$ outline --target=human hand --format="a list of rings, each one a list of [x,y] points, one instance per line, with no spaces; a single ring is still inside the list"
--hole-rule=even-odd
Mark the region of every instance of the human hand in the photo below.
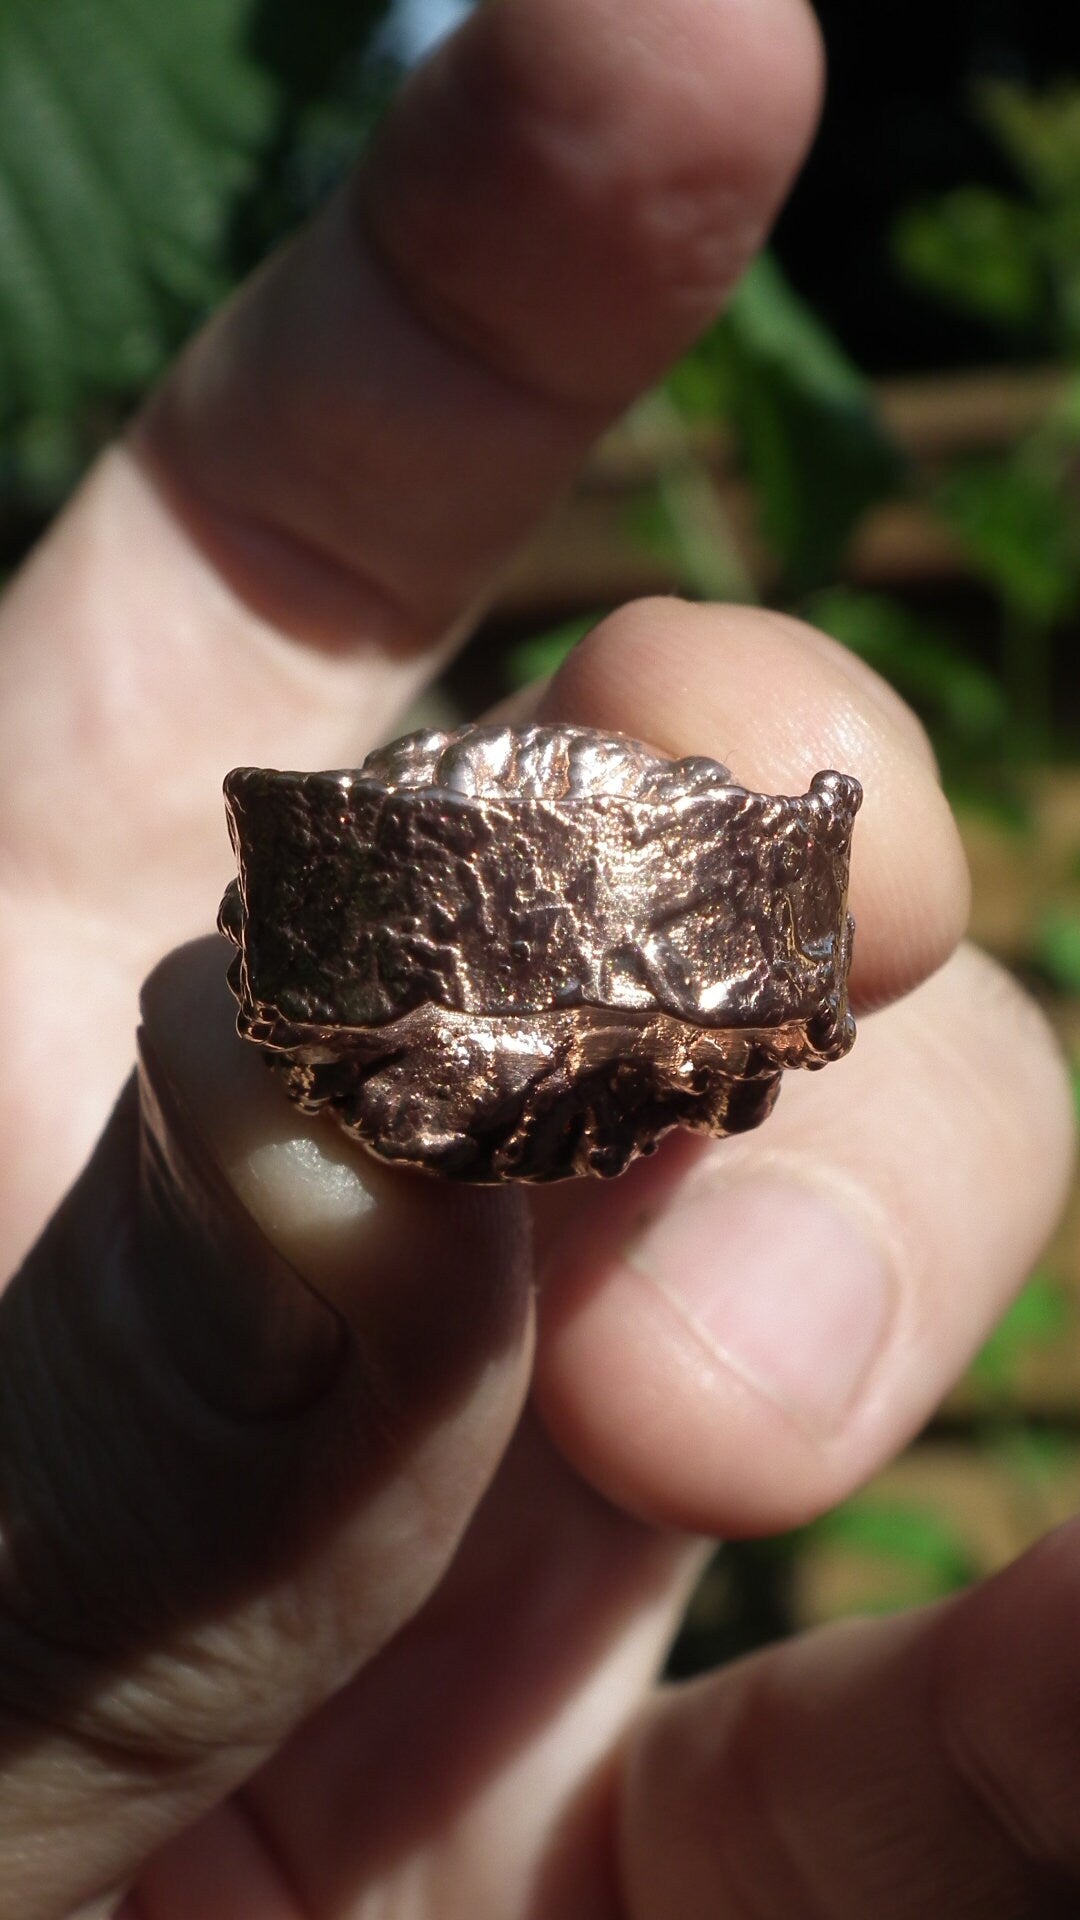
[[[1057,1210],[1070,1165],[1068,1100],[1052,1043],[1011,982],[958,944],[967,904],[963,862],[922,731],[890,690],[840,648],[777,616],[664,602],[625,610],[596,629],[531,708],[725,759],[747,783],[789,790],[834,763],[865,784],[852,873],[862,1031],[853,1055],[819,1079],[792,1079],[763,1133],[713,1146],[680,1138],[610,1189],[478,1193],[388,1172],[291,1107],[233,1032],[221,945],[206,940],[156,966],[145,992],[142,1122],[133,1085],[44,1234],[39,1225],[82,1164],[127,1067],[136,984],[165,951],[202,930],[227,874],[218,789],[230,764],[354,764],[436,666],[500,563],[603,426],[707,321],[759,242],[811,133],[820,79],[814,26],[796,0],[499,0],[411,85],[358,182],[199,339],[129,440],[104,459],[0,608],[6,1047],[5,1222],[11,1263],[34,1242],[0,1309],[0,1914],[31,1920],[122,1910],[140,1920],[280,1920],[381,1913],[454,1920],[696,1920],[696,1915],[1045,1915],[1050,1878],[1076,1868],[1073,1600],[1080,1540],[1068,1529],[998,1583],[931,1614],[810,1639],[652,1701],[652,1679],[701,1558],[693,1536],[785,1527],[836,1501],[904,1443],[948,1387],[1027,1268]]]

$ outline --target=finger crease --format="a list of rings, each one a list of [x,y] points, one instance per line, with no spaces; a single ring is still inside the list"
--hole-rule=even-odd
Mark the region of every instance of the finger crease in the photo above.
[[[241,1788],[234,1797],[234,1806],[246,1827],[271,1877],[277,1880],[281,1892],[295,1913],[295,1920],[316,1920],[313,1910],[309,1907],[303,1894],[294,1868],[283,1846],[273,1832],[271,1824],[246,1790]]]
[[[358,192],[353,202],[350,229],[355,235],[357,247],[366,249],[390,293],[413,323],[420,326],[442,350],[454,355],[470,372],[478,373],[507,390],[512,398],[561,416],[591,438],[615,407],[615,402],[602,406],[570,392],[560,392],[557,388],[531,374],[509,357],[497,358],[493,348],[497,337],[488,330],[482,316],[440,295],[429,283],[423,288],[408,275],[368,219]]]
[[[1039,1822],[1039,1794],[1031,1793],[1028,1804],[979,1740],[966,1737],[964,1711],[957,1711],[956,1691],[948,1671],[952,1616],[946,1615],[937,1637],[937,1652],[931,1668],[928,1690],[928,1727],[941,1757],[947,1778],[953,1781],[968,1803],[979,1827],[989,1825],[1013,1857],[1047,1889],[1064,1887],[1066,1870],[1059,1839]]]

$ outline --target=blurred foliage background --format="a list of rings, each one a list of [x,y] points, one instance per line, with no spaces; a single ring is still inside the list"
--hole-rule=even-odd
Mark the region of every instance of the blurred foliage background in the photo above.
[[[810,617],[885,673],[926,719],[962,821],[976,880],[976,930],[1043,998],[1073,1058],[1080,1060],[1080,680],[1074,664],[1080,593],[1080,54],[1070,10],[1033,0],[820,0],[833,80],[823,133],[769,253],[744,279],[725,317],[606,440],[575,494],[519,566],[474,643],[435,697],[442,712],[463,712],[549,669],[607,607],[643,589],[769,602]],[[190,330],[339,180],[422,42],[465,10],[460,0],[77,0],[0,0],[0,568],[9,571]],[[1080,1489],[1080,1217],[1078,1211],[931,1431],[876,1484],[801,1536],[725,1548],[704,1582],[672,1663],[686,1672],[804,1622],[931,1599],[1001,1562],[1076,1505]]]

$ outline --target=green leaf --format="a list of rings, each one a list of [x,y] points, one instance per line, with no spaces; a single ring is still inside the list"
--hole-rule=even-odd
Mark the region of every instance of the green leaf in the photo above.
[[[981,1449],[996,1471],[1019,1483],[1027,1491],[1046,1491],[1064,1478],[1075,1474],[1080,1453],[1075,1441],[1064,1431],[1027,1424],[1022,1415],[1000,1427],[988,1427],[981,1441]]]
[[[978,1570],[970,1550],[948,1519],[926,1506],[871,1494],[857,1496],[813,1525],[811,1537],[917,1573],[924,1598],[928,1600],[962,1588],[976,1577]],[[911,1605],[912,1595],[906,1592],[897,1596],[897,1605]]]
[[[733,410],[735,353],[726,316],[713,324],[670,370],[665,381],[665,389],[673,405],[686,420],[693,422],[719,422],[728,419]]]
[[[341,52],[343,11],[334,0],[312,0],[292,13],[290,69],[281,18],[271,35],[266,20],[282,9],[266,0],[52,0],[0,0],[0,421],[16,439],[41,419],[68,420],[103,401],[122,405],[144,388],[192,324],[227,291],[248,261],[236,241],[244,215],[285,139],[314,69],[302,51],[314,41],[325,70],[329,41]],[[356,49],[379,8],[371,1],[352,11],[347,38]]]
[[[1046,203],[1074,207],[1080,192],[1080,88],[1071,80],[1038,91],[1010,81],[983,81],[975,91],[976,109],[1035,197]]]
[[[1046,911],[1034,930],[1031,956],[1052,984],[1067,992],[1080,994],[1080,913],[1062,906],[1054,906]]]
[[[685,412],[700,415],[712,408],[733,420],[757,495],[763,533],[784,566],[786,590],[799,593],[832,578],[845,544],[866,508],[898,487],[903,464],[875,414],[869,388],[833,338],[791,288],[772,256],[763,256],[746,273],[725,316],[674,375],[668,391]]]
[[[1009,711],[1000,683],[988,671],[966,657],[946,629],[917,615],[887,596],[840,587],[811,596],[805,607],[808,619],[850,648],[891,682],[918,710],[931,728],[946,728],[969,745],[977,746],[998,740],[1006,725]]]
[[[623,517],[629,536],[656,555],[670,572],[672,586],[687,594],[702,599],[748,603],[757,598],[756,585],[743,555],[722,494],[709,467],[694,448],[691,436],[685,432],[685,417],[669,391],[660,388],[645,396],[625,419],[624,430],[631,434],[643,430],[647,440],[658,429],[671,450],[661,459],[650,486],[627,503]]]
[[[5,0],[0,9],[0,324],[7,353],[0,403],[6,417],[73,404],[85,391],[128,391],[145,382],[161,362],[178,328],[177,302],[196,308],[225,290],[224,255],[231,206],[237,192],[250,183],[253,152],[272,129],[272,95],[229,44],[239,22],[222,20],[222,5],[189,0],[183,9],[156,10],[127,0]],[[166,21],[182,22],[190,62],[183,82],[189,94],[210,40],[228,72],[235,98],[230,129],[200,125],[172,77],[165,50],[185,69],[176,29],[162,31]]]
[[[1022,447],[1014,459],[981,460],[959,464],[934,491],[933,504],[985,579],[995,587],[1013,612],[1038,625],[1049,626],[1073,609],[1080,595],[1080,529],[1075,508],[1058,460],[1042,462]]]
[[[1074,357],[1080,349],[1080,88],[1072,81],[1039,92],[1005,82],[985,82],[975,90],[975,104],[979,116],[1015,170],[1027,197],[1011,196],[980,186],[964,186],[902,214],[894,233],[894,251],[901,268],[930,293],[991,323],[1024,332],[1032,343]]]
[[[893,231],[893,253],[905,276],[939,299],[993,323],[1019,329],[1034,329],[1046,316],[1049,283],[1040,252],[1040,220],[1035,212],[1021,203],[986,188],[974,186],[961,188],[901,213]]]
[[[602,616],[597,612],[568,621],[548,631],[516,643],[505,652],[502,662],[503,677],[508,687],[515,690],[553,673],[577,644]]]
[[[1071,1300],[1060,1280],[1048,1270],[1039,1269],[1031,1278],[1000,1321],[971,1365],[971,1375],[976,1384],[1000,1397],[1009,1393],[1014,1386],[1017,1375],[1030,1354],[1054,1345],[1068,1326],[1071,1314]]]

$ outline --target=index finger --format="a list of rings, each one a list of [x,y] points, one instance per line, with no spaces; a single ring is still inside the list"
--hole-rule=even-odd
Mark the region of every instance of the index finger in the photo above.
[[[433,667],[508,552],[572,473],[598,429],[708,321],[761,238],[808,140],[820,91],[817,33],[803,0],[668,0],[505,0],[481,10],[409,86],[360,178],[194,343],[132,441],[108,455],[0,607],[0,852],[8,900],[0,952],[7,1001],[21,1010],[6,1057],[12,1098],[10,1248],[26,1241],[84,1158],[128,1066],[136,983],[163,951],[207,926],[228,865],[220,798],[221,775],[235,763],[321,766],[355,762]]]
[[[478,13],[409,85],[359,176],[192,346],[126,447],[108,456],[0,612],[0,807],[21,888],[59,894],[97,916],[118,912],[157,949],[203,927],[223,859],[219,783],[230,764],[325,764],[352,757],[381,734],[512,548],[571,475],[596,433],[711,317],[761,238],[809,135],[819,85],[814,29],[801,0],[673,0],[658,13],[648,0],[505,0]],[[133,865],[147,882],[133,898]]]

